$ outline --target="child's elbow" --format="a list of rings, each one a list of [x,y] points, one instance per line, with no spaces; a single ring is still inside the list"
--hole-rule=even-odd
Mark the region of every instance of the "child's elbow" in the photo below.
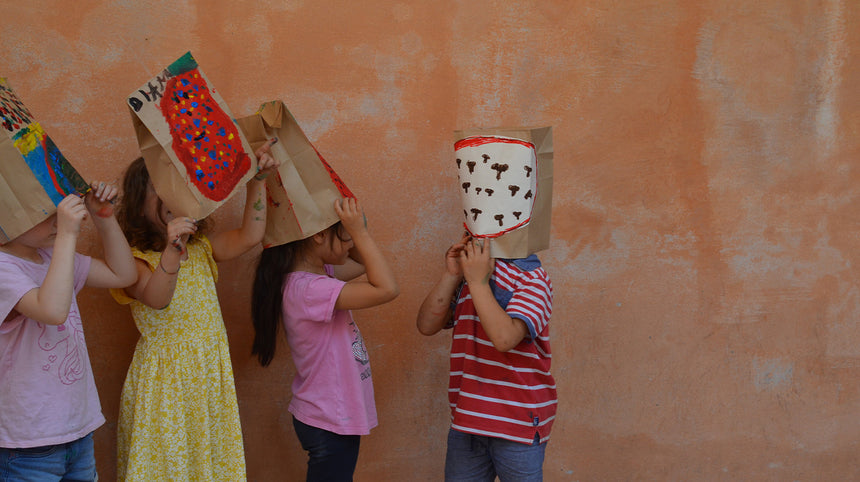
[[[133,272],[123,274],[118,278],[117,283],[119,285],[114,288],[126,288],[131,286],[135,284],[138,280],[138,274],[136,270],[131,271]]]
[[[433,326],[428,323],[424,322],[420,317],[416,323],[419,333],[425,336],[430,336],[435,335],[440,330]]]
[[[69,313],[68,310],[64,312],[45,313],[38,321],[46,325],[51,325],[56,326],[63,325],[67,321]]]
[[[395,284],[389,291],[389,297],[390,295],[389,301],[390,301],[398,297],[400,293],[399,286]]]
[[[504,353],[509,351],[513,349],[518,343],[513,343],[506,341],[501,341],[499,342],[494,342],[493,344],[495,349],[500,352]]]
[[[515,348],[522,341],[522,337],[518,339],[514,337],[504,336],[493,338],[489,339],[493,344],[494,348],[498,351],[504,353],[509,351]]]

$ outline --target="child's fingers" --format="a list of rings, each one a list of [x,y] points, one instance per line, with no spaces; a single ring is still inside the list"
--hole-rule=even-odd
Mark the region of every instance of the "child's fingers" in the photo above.
[[[274,160],[272,156],[267,152],[260,155],[258,161],[258,167],[260,171],[262,171],[271,167]]]
[[[104,201],[111,202],[116,198],[118,194],[118,187],[112,184],[107,184],[104,189],[103,196],[102,198]]]
[[[280,166],[280,161],[279,161],[269,153],[267,153],[262,156],[263,161],[260,167],[261,170],[270,169],[274,169]]]
[[[492,238],[484,238],[480,244],[480,253],[489,253],[490,249],[490,239]]]
[[[265,154],[270,153],[271,146],[278,142],[278,138],[272,138],[268,140],[262,146],[255,151],[255,155],[259,158]]]

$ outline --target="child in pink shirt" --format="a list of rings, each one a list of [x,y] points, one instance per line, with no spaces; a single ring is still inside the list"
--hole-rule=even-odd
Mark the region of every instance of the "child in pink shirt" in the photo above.
[[[113,213],[112,201],[118,192],[114,186],[94,182],[93,190],[83,198],[70,194],[57,205],[57,212],[41,223],[0,247],[0,367],[0,476],[0,480],[97,480],[91,432],[104,423],[85,342],[82,323],[75,296],[85,286],[122,288],[134,283],[137,275],[130,249]],[[93,259],[75,252],[82,221],[88,216],[92,218],[104,246],[105,260]]]
[[[252,294],[255,337],[253,352],[263,366],[268,365],[274,355],[278,328],[282,319],[297,372],[292,384],[293,397],[289,406],[297,436],[309,455],[307,481],[350,481],[356,465],[361,435],[367,435],[377,424],[369,359],[361,334],[349,310],[372,307],[388,302],[397,296],[398,288],[394,275],[368,231],[363,212],[355,199],[348,198],[335,203],[335,210],[341,221],[327,229],[306,239],[268,248],[263,251],[258,265]],[[354,280],[366,271],[367,280]]]

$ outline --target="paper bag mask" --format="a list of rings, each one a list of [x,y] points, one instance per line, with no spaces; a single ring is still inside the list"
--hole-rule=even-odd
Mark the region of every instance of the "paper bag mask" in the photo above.
[[[56,211],[56,205],[70,193],[85,194],[90,187],[64,157],[50,138],[9,86],[5,78],[0,78],[0,120],[3,132],[0,136],[0,244],[10,241],[44,220]]]
[[[553,168],[552,127],[536,128],[472,129],[455,132],[455,158],[458,170],[458,186],[463,204],[464,226],[474,238],[491,238],[491,256],[495,258],[523,258],[549,247]]]
[[[242,118],[237,121],[247,138],[255,148],[262,144],[269,138],[275,137],[279,140],[271,148],[271,155],[280,162],[277,174],[267,177],[267,229],[262,243],[265,248],[307,238],[329,227],[340,220],[334,210],[334,200],[354,196],[337,174],[313,146],[283,102],[272,101],[262,105],[257,114]]]
[[[199,68],[189,51],[158,75],[127,97],[139,145],[155,190],[168,208],[176,215],[202,219],[228,200],[256,171],[256,160],[247,141],[238,128],[226,104]]]

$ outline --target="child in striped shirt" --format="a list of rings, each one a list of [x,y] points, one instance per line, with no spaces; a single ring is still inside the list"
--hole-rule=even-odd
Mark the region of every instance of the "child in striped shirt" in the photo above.
[[[546,445],[557,409],[556,384],[550,372],[551,356],[549,337],[549,321],[552,309],[552,284],[536,255],[521,259],[495,259],[490,257],[490,239],[474,240],[466,233],[460,241],[449,248],[446,254],[446,270],[420,308],[417,321],[418,330],[425,335],[432,335],[444,328],[454,329],[450,359],[449,398],[452,415],[452,425],[449,431],[445,473],[446,480],[511,480],[542,480],[542,467]]]

